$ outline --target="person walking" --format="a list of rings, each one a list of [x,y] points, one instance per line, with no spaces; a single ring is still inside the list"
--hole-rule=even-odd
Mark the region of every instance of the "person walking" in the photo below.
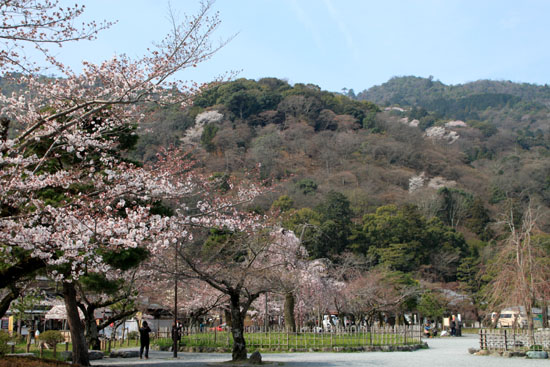
[[[145,359],[148,359],[148,354],[149,350],[150,340],[149,334],[151,331],[146,321],[143,321],[142,325],[139,329],[140,337],[140,359],[142,359],[143,354],[145,348]]]
[[[177,341],[178,345],[181,343],[182,331],[182,326],[180,322],[179,321],[172,323],[172,340],[175,341],[173,340]]]
[[[450,324],[451,332],[450,331],[451,336],[456,336],[456,323],[454,317],[453,318]]]

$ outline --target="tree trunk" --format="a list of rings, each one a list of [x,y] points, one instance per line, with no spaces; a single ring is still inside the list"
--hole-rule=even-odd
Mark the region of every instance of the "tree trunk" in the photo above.
[[[531,346],[535,344],[534,333],[534,323],[532,315],[532,305],[533,303],[530,304],[525,306],[526,311],[527,323],[528,327],[528,331],[529,345],[531,345]]]
[[[85,332],[87,344],[91,347],[92,350],[100,350],[101,344],[100,344],[98,327],[97,326],[94,313],[95,309],[94,307],[88,306],[85,313],[86,333]]]
[[[545,302],[543,302],[542,307],[542,327],[544,328],[548,328],[548,304]]]
[[[224,309],[224,313],[225,321],[227,327],[231,327],[232,325],[232,318],[231,311],[226,309]]]
[[[73,364],[79,364],[83,366],[90,366],[88,351],[84,335],[84,331],[79,317],[78,308],[76,300],[76,290],[73,283],[69,283],[63,282],[63,292],[68,321],[69,325],[72,344],[72,358]]]
[[[240,296],[238,293],[230,296],[231,329],[233,340],[232,361],[247,360],[247,353],[246,344],[244,336],[244,315],[241,311]]]
[[[287,332],[296,332],[296,326],[294,310],[295,306],[295,300],[294,293],[291,291],[286,293],[285,294],[284,312],[285,328]]]
[[[497,328],[500,317],[500,312],[497,312],[495,318],[491,320],[491,327],[492,329],[496,329]]]

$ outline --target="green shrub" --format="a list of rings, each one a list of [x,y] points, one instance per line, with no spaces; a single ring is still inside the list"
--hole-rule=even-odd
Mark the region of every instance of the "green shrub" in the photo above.
[[[51,346],[64,342],[64,338],[61,332],[57,330],[49,330],[44,332],[39,335],[39,340]]]
[[[137,331],[132,331],[128,333],[128,338],[132,340],[137,340],[139,337],[139,332]]]
[[[14,339],[14,340],[16,343],[17,344],[21,344],[26,343],[27,337],[23,335],[17,333]]]
[[[162,338],[154,341],[153,342],[154,345],[158,345],[160,351],[161,350],[168,350],[172,345],[173,347],[173,340],[169,338]]]
[[[301,180],[296,183],[296,187],[305,195],[310,194],[314,194],[318,187],[317,183],[311,179],[306,178]]]
[[[8,333],[2,330],[0,330],[0,356],[2,356],[8,353],[9,353],[9,345],[6,343],[10,341],[10,337]]]

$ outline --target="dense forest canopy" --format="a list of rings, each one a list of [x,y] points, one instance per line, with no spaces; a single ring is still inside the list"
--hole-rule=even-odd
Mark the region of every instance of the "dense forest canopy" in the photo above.
[[[384,205],[395,205],[398,212],[409,204],[427,226],[446,226],[471,240],[490,241],[499,235],[498,218],[508,200],[525,201],[527,197],[534,198],[546,207],[550,205],[550,167],[546,159],[550,146],[548,126],[550,94],[547,87],[507,82],[479,81],[463,85],[447,86],[430,78],[399,77],[358,94],[355,99],[343,94],[323,91],[315,85],[290,83],[274,78],[252,80],[242,79],[214,85],[195,98],[193,106],[183,112],[167,109],[157,110],[132,157],[138,160],[152,160],[158,147],[182,144],[198,155],[206,170],[220,174],[234,173],[260,164],[262,177],[275,179],[277,193],[257,203],[257,210],[266,211],[272,204],[288,214],[286,224],[297,231],[306,223],[315,225],[306,229],[309,251],[316,256],[331,256],[349,249],[370,255],[376,263],[387,262],[390,250],[381,251],[394,241],[393,251],[401,252],[394,244],[415,241],[398,235],[389,242],[380,240],[377,251],[370,249],[371,236],[364,233],[366,215],[372,215]],[[336,222],[322,207],[337,194],[350,206],[345,216],[339,215]],[[429,255],[415,256],[417,270],[430,264]],[[452,240],[452,248],[465,257],[467,246]],[[439,274],[441,278],[452,279],[447,275]],[[423,247],[429,241],[422,239]]]

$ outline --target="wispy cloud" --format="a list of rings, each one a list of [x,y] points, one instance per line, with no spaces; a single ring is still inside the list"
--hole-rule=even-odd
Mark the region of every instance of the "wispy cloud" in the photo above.
[[[357,47],[355,45],[353,38],[352,33],[349,29],[344,19],[338,11],[334,6],[331,0],[324,0],[324,3],[330,16],[334,21],[337,25],[340,32],[344,38],[347,46],[350,51],[355,59],[357,59],[359,54]]]
[[[291,7],[295,15],[302,24],[310,33],[317,48],[323,52],[325,52],[325,47],[319,32],[314,23],[311,19],[306,11],[304,11],[297,0],[290,0]]]

